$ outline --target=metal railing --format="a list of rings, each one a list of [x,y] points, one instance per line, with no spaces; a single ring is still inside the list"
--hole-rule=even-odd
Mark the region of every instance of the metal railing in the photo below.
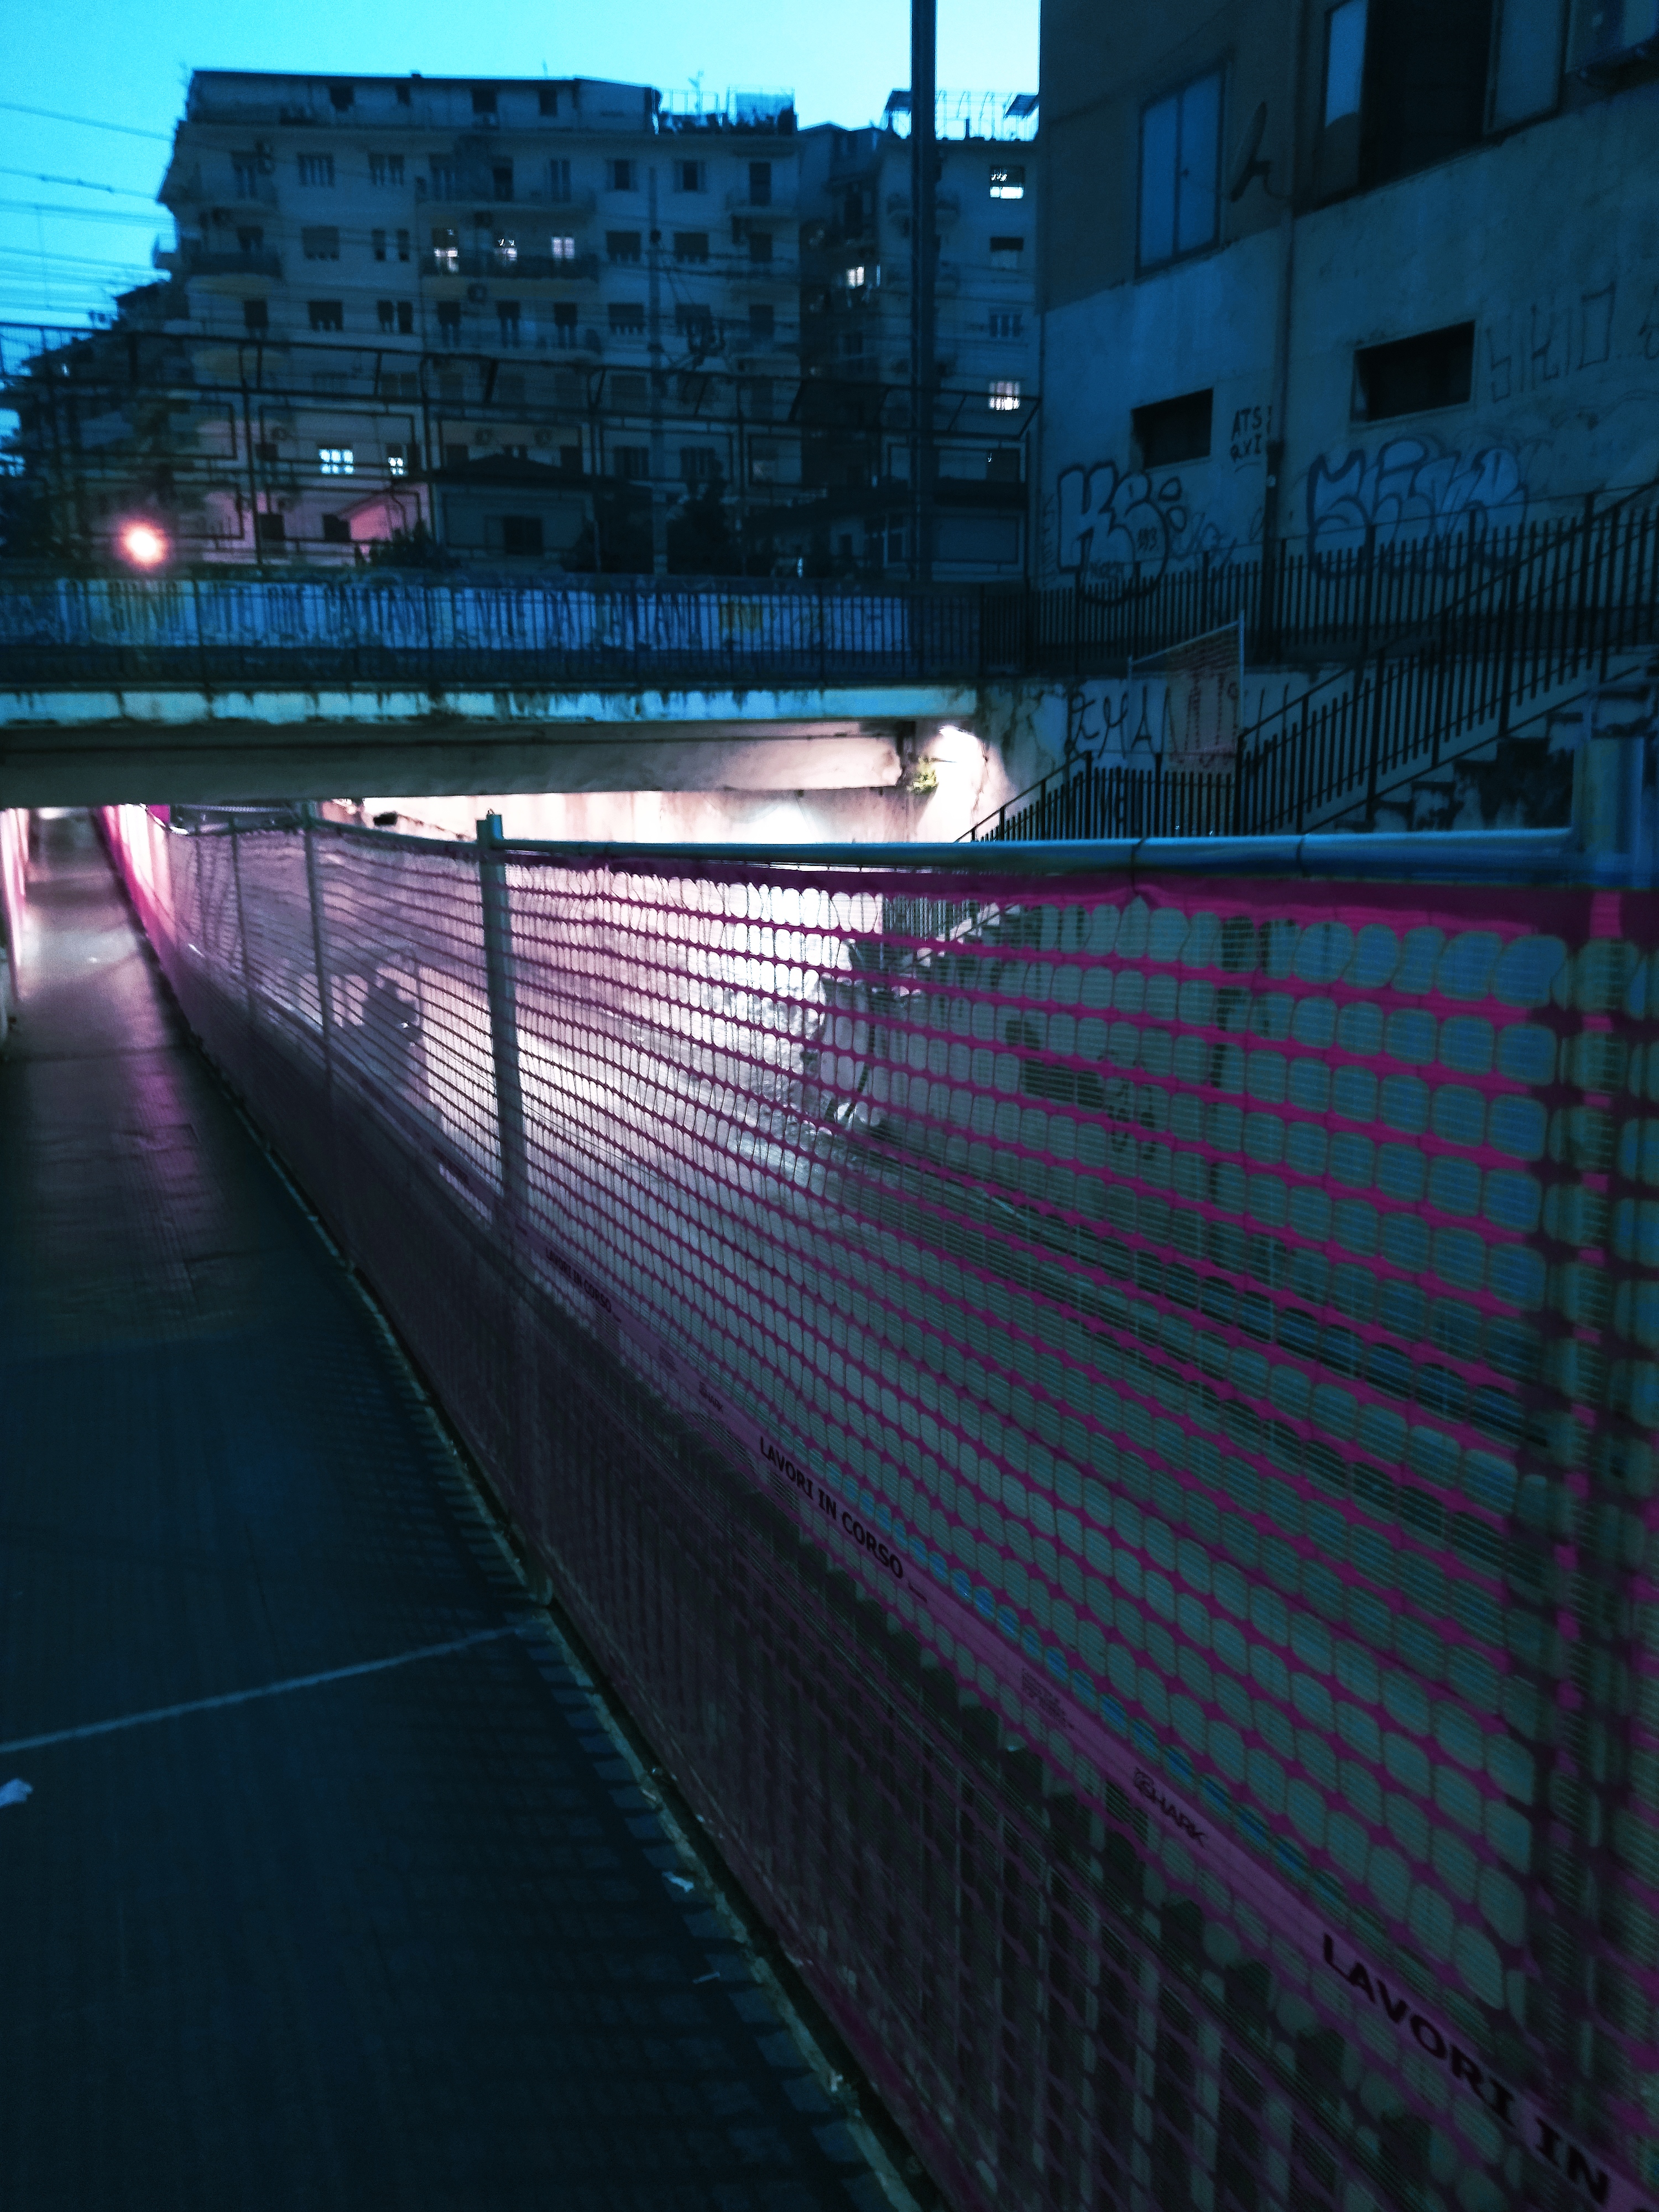
[[[1066,681],[1121,674],[1136,660],[1242,617],[1246,636],[1314,671],[1340,667],[1242,735],[1239,830],[1271,828],[1395,769],[1496,715],[1514,715],[1571,672],[1653,635],[1659,579],[1659,524],[1648,491],[1581,516],[1385,546],[1375,536],[1344,550],[1282,547],[1263,561],[1209,562],[1144,577],[1137,568],[1061,591],[988,584],[918,591],[899,585],[537,577],[495,586],[440,577],[249,577],[210,568],[169,581],[0,575],[0,643],[9,672],[25,680],[228,681],[243,675],[334,681],[608,680],[722,675],[807,680],[818,672],[964,681],[1017,678]]]
[[[961,2212],[1133,2205],[1133,2160],[1158,2203],[1302,2212],[1381,2203],[1431,2212],[1515,2200],[1620,2212],[1652,2203],[1659,1837],[1651,1745],[1659,1361],[1659,1158],[1649,1077],[1659,1024],[1638,979],[1659,942],[1655,894],[1603,897],[1563,852],[1540,886],[1437,876],[1431,839],[1377,884],[1356,840],[1310,881],[1272,844],[1218,872],[1203,841],[1121,856],[960,848],[747,851],[441,843],[258,814],[185,834],[135,807],[104,817],[135,903],[185,1016],[384,1303],[483,1471],[656,1746]]]
[[[1505,739],[1566,697],[1603,679],[1617,658],[1659,643],[1659,514],[1648,486],[1606,510],[1565,523],[1530,526],[1469,545],[1437,579],[1423,547],[1407,563],[1382,563],[1370,548],[1359,566],[1340,561],[1314,592],[1305,562],[1292,565],[1297,634],[1305,646],[1321,634],[1333,650],[1343,641],[1338,627],[1317,632],[1310,625],[1351,621],[1356,656],[1239,732],[1231,772],[1208,777],[1203,799],[1187,795],[1188,775],[1176,777],[1181,805],[1237,836],[1300,830],[1359,810],[1369,824],[1381,796],[1476,747]],[[1064,766],[1006,802],[969,834],[977,839],[1046,838],[1057,834],[1128,835],[1139,813],[1164,806],[1163,765],[1084,762]],[[1189,602],[1192,631],[1243,611],[1198,586]],[[1100,821],[1101,828],[1057,832],[1054,823]]]

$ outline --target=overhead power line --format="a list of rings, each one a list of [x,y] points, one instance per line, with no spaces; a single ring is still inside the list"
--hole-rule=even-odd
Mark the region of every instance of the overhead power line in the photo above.
[[[24,211],[106,224],[123,224],[154,229],[161,227],[170,220],[167,211],[158,206],[155,214],[147,216],[136,210],[107,210],[98,208],[27,202],[0,198],[0,210]]]
[[[172,134],[156,132],[94,118],[43,109],[22,104],[0,100],[0,110],[75,125],[171,144]]]
[[[94,190],[108,194],[149,200],[153,200],[155,195],[135,188],[119,187],[104,182],[43,173],[30,172],[0,166],[0,175],[18,177],[82,189]]]

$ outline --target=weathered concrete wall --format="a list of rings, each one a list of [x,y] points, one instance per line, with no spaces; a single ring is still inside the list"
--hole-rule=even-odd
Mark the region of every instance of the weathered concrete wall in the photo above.
[[[1362,531],[1451,532],[1485,515],[1504,523],[1573,507],[1585,493],[1637,485],[1659,472],[1659,85],[1649,85],[1537,125],[1435,167],[1297,218],[1279,529],[1322,551],[1358,542]],[[1274,333],[1287,225],[1139,281],[1124,281],[1047,315],[1041,556],[1048,578],[1140,561],[1144,573],[1208,552],[1217,559],[1259,546],[1272,422]],[[1369,424],[1352,419],[1354,349],[1472,319],[1475,325],[1474,386],[1468,404]],[[1216,393],[1209,459],[1139,474],[1131,442],[1131,409],[1210,385]]]

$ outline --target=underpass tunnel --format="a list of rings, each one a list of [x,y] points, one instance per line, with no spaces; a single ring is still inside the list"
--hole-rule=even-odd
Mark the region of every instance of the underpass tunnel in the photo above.
[[[9,2203],[22,2205],[523,2207],[857,2208],[914,2202],[860,2110],[857,2073],[781,1959],[781,1984],[748,1904],[580,1646],[549,1614],[392,1329],[192,1039],[86,812],[0,815],[7,1035],[0,1066],[0,1513],[6,1530],[0,1697],[0,1854],[10,1907],[0,1929]],[[393,957],[361,974],[339,1016],[407,1061],[411,1091],[441,1090],[420,1063],[444,1038],[426,978]]]

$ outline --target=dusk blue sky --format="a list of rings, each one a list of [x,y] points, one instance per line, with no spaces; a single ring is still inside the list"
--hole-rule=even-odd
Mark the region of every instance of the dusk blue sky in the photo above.
[[[293,70],[331,74],[529,75],[590,75],[688,90],[698,72],[708,94],[730,88],[793,88],[802,121],[870,122],[909,73],[907,0],[831,0],[831,4],[723,0],[692,10],[666,0],[608,0],[578,9],[545,8],[515,0],[459,9],[449,0],[404,0],[395,8],[363,0],[11,0],[0,120],[0,322],[78,323],[125,285],[145,280],[153,242],[171,234],[152,201],[192,67]],[[939,83],[950,88],[1027,90],[1037,87],[1038,0],[939,0]],[[122,125],[137,136],[15,112],[20,106]]]

